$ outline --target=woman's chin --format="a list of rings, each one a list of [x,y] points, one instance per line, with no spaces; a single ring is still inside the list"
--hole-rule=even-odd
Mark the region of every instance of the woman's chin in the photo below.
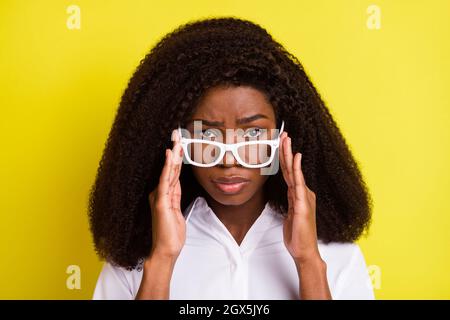
[[[217,192],[213,192],[215,193],[209,193],[210,196],[217,202],[223,205],[232,206],[236,206],[241,205],[247,202],[247,201],[252,197],[245,193],[229,194]]]

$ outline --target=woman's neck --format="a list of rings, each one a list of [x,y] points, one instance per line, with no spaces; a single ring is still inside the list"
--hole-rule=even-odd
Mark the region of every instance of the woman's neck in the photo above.
[[[253,197],[243,204],[234,206],[232,205],[224,205],[216,201],[211,197],[207,195],[207,200],[208,204],[212,210],[229,231],[239,246],[250,228],[262,212],[266,203],[263,192],[262,190],[256,194]]]

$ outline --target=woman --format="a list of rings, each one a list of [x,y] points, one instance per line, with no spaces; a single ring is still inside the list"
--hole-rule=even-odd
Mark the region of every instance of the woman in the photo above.
[[[97,254],[106,261],[97,282],[93,299],[373,299],[373,294],[364,259],[356,241],[369,226],[371,207],[370,197],[355,160],[327,108],[297,59],[289,53],[260,26],[238,18],[215,18],[185,24],[163,38],[140,63],[123,96],[90,194],[89,217]]]

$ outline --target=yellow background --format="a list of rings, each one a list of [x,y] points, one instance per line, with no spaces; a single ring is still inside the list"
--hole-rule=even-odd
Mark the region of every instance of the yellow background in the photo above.
[[[376,290],[376,298],[383,299],[450,298],[450,204],[449,200],[450,162],[449,140],[450,92],[450,1],[174,1],[170,2],[144,1],[31,1],[1,0],[0,5],[0,215],[0,299],[90,299],[102,264],[94,253],[87,217],[87,198],[119,100],[129,78],[140,60],[162,36],[184,22],[203,17],[234,15],[259,23],[299,58],[338,122],[360,165],[374,199],[373,223],[368,237],[360,241],[368,265],[378,265],[381,270],[381,288]],[[81,290],[66,289],[66,267],[77,264],[81,269]],[[69,30],[65,24],[69,16],[65,9],[73,3],[81,8],[81,30]],[[381,29],[370,30],[367,26],[367,6],[377,4],[381,11]]]

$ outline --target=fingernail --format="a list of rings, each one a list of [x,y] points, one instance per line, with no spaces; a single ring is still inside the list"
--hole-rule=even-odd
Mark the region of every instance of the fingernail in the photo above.
[[[172,139],[173,141],[177,141],[178,143],[179,139],[179,136],[178,131],[179,130],[175,129],[174,130],[172,133]]]

